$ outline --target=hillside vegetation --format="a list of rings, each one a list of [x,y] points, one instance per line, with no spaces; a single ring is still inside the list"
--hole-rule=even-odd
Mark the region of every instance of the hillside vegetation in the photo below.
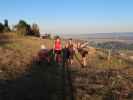
[[[28,65],[31,64],[32,61],[37,54],[40,48],[41,43],[42,44],[44,44],[48,47],[51,47],[52,43],[52,41],[50,40],[41,40],[38,38],[29,36],[25,37],[15,35],[15,33],[6,33],[8,34],[4,33],[6,34],[0,35],[0,65],[1,65],[0,67],[0,71],[4,73],[3,75],[6,75],[3,77],[4,76],[0,76],[2,79],[2,77],[5,78],[13,78],[17,75],[14,74],[19,74],[24,72],[25,71],[29,69]]]
[[[60,100],[65,100],[66,98],[69,100],[133,100],[133,62],[123,59],[116,55],[111,55],[108,61],[108,53],[104,52],[104,49],[98,49],[92,48],[88,49],[89,53],[87,57],[87,61],[88,65],[84,68],[82,68],[81,63],[81,56],[78,52],[74,58],[74,64],[69,66],[63,67],[64,66],[59,66],[53,61],[50,62],[50,64],[43,63],[39,64],[35,62],[36,57],[40,48],[40,44],[45,44],[47,48],[51,48],[53,45],[53,40],[46,39],[42,39],[30,36],[20,36],[13,33],[5,33],[0,35],[0,91],[0,99],[3,100]]]

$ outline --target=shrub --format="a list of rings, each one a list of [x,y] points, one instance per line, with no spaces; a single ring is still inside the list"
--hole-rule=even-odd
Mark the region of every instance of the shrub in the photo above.
[[[0,33],[3,33],[4,29],[4,26],[1,22],[0,24]]]

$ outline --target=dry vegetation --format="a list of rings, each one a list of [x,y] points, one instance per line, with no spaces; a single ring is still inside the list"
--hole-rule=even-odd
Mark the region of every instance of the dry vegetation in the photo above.
[[[23,73],[28,69],[30,69],[26,67],[31,63],[33,59],[36,55],[40,48],[41,43],[42,44],[46,44],[48,48],[49,46],[50,48],[50,45],[51,41],[49,40],[45,40],[41,41],[40,39],[33,37],[23,37],[17,36],[13,33],[9,33],[7,34],[9,35],[5,34],[3,39],[2,37],[4,36],[2,34],[0,42],[2,42],[0,46],[0,68],[1,72],[4,72],[6,77],[5,78],[11,77],[13,78],[17,76],[13,74],[22,73]],[[9,38],[6,38],[7,37]],[[7,73],[9,74],[6,74]]]
[[[39,38],[31,37],[22,37],[14,35],[14,33],[8,33],[4,35],[0,35],[0,92],[0,100],[65,100],[66,95],[72,96],[67,100],[126,100],[133,100],[133,63],[130,63],[122,59],[117,58],[115,55],[111,57],[111,61],[109,63],[107,60],[107,55],[100,51],[96,51],[90,50],[88,57],[88,68],[81,68],[80,63],[81,57],[78,53],[75,59],[75,64],[71,66],[68,66],[68,70],[66,73],[63,67],[58,67],[54,61],[49,65],[44,63],[38,64],[34,62],[36,56],[40,48],[40,44],[44,44],[51,49],[53,41],[51,40],[40,40]],[[69,78],[64,75],[68,75],[69,74]],[[71,92],[74,95],[70,95]],[[69,82],[65,81],[68,80]]]
[[[89,56],[88,54],[88,67],[86,68],[78,68],[77,70],[77,66],[73,67],[73,68],[71,71],[71,76],[73,80],[73,84],[75,96],[77,98],[74,100],[132,100],[133,98],[133,68],[132,64],[133,64],[121,59],[119,59],[115,56],[112,56],[110,62],[108,62],[107,57],[107,55],[103,54],[102,55],[100,51],[96,51],[98,52],[94,54],[92,53],[91,52]]]

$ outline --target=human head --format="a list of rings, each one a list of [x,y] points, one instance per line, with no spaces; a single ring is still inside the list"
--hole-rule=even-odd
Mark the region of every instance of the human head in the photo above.
[[[72,44],[72,38],[69,39],[69,44]]]
[[[56,38],[56,41],[60,41],[60,37],[58,35]]]
[[[46,49],[45,45],[42,44],[41,47],[42,50],[45,50]]]
[[[68,42],[65,46],[65,48],[68,48],[69,47]]]

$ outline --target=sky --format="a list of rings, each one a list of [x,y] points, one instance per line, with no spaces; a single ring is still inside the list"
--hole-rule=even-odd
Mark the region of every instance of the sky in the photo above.
[[[0,21],[1,23],[4,19],[8,19],[10,25],[14,25],[17,24],[20,19],[24,20],[31,24],[36,23],[39,25],[41,33],[46,33],[44,32],[53,33],[73,34],[86,33],[93,33],[122,32],[133,32],[133,0],[0,0]]]

